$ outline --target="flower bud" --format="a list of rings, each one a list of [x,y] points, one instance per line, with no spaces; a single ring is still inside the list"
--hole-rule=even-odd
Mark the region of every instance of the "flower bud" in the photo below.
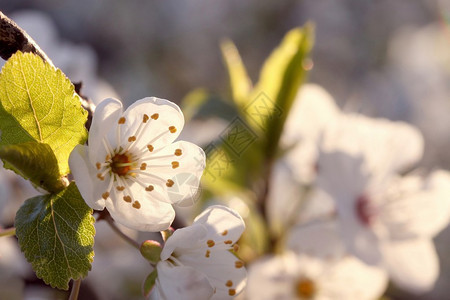
[[[160,244],[156,241],[151,240],[147,240],[142,243],[140,247],[140,251],[143,257],[149,261],[150,263],[155,264],[159,261],[160,261],[160,256],[162,249]]]

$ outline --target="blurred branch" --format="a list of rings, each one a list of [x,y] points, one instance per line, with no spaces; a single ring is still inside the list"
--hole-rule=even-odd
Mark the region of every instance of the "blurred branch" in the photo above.
[[[14,236],[16,233],[16,229],[17,228],[13,227],[12,228],[0,230],[0,237],[9,236]]]
[[[0,56],[5,60],[9,59],[15,52],[19,51],[24,52],[28,52],[33,53],[39,56],[45,61],[51,65],[54,66],[52,62],[44,52],[40,48],[34,40],[21,28],[12,20],[5,15],[0,11]]]

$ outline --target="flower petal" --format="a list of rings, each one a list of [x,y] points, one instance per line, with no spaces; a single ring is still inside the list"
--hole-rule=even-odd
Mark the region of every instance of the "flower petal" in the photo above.
[[[139,149],[144,149],[150,144],[153,148],[155,152],[162,147],[166,146],[173,142],[179,135],[184,125],[184,117],[179,107],[174,103],[167,100],[154,97],[147,97],[133,103],[123,114],[126,120],[123,126],[121,137],[122,141],[122,145],[128,144],[128,139],[133,136],[137,138],[133,145]],[[143,125],[144,114],[146,114],[148,121]],[[139,134],[138,129],[142,125],[139,137],[135,135]]]
[[[173,221],[175,216],[175,212],[171,204],[147,198],[132,198],[131,202],[124,201],[123,194],[113,190],[110,196],[111,200],[106,200],[106,207],[114,219],[118,222],[130,228],[142,231],[149,231],[154,232],[167,229]],[[134,184],[130,188],[133,192],[137,187],[141,188],[138,184]]]
[[[69,166],[77,184],[77,186],[85,202],[92,208],[98,210],[103,210],[105,206],[105,199],[102,198],[102,193],[107,190],[108,181],[99,181],[96,176],[96,170],[92,166],[87,156],[88,146],[77,145],[70,154],[69,161]]]
[[[245,224],[241,216],[235,211],[227,207],[220,205],[215,205],[209,207],[194,219],[194,224],[202,224],[208,229],[207,239],[210,239],[214,241],[216,246],[221,247],[225,241],[232,241],[228,245],[234,244],[241,236],[245,228]]]
[[[167,260],[178,248],[183,249],[194,248],[198,248],[198,245],[205,246],[206,244],[201,242],[206,242],[207,231],[206,227],[201,224],[193,224],[193,225],[178,229],[169,237],[165,243],[162,251],[160,256],[162,260]]]
[[[289,249],[299,254],[304,253],[313,256],[330,259],[331,258],[338,258],[342,257],[346,254],[346,250],[341,238],[339,230],[335,221],[328,221],[316,223],[303,224],[293,228],[288,237],[287,245]]]
[[[379,241],[378,237],[371,228],[362,225],[353,211],[353,208],[346,210],[343,208],[338,211],[339,215],[338,221],[342,238],[347,247],[349,252],[359,258],[366,263],[372,265],[380,265],[382,257],[379,247]]]
[[[241,261],[233,254],[230,251],[211,248],[207,248],[205,243],[205,247],[201,250],[199,248],[196,254],[192,253],[181,255],[177,258],[183,265],[190,266],[204,273],[211,284],[216,290],[215,298],[220,299],[225,299],[229,296],[237,295],[242,291],[246,283],[247,272]]]
[[[334,263],[330,263],[323,274],[319,279],[319,292],[323,299],[351,299],[366,300],[379,299],[387,287],[388,279],[387,272],[380,268],[366,265],[356,258],[352,256],[347,256]]]
[[[214,293],[214,289],[209,282],[204,274],[192,267],[186,266],[172,266],[169,262],[162,261],[157,264],[158,276],[156,282],[156,292],[158,295],[157,299],[166,300],[180,299],[187,300],[210,299]]]
[[[391,242],[386,242],[382,247],[383,255],[385,263],[392,280],[400,287],[414,293],[419,294],[430,290],[433,288],[439,274],[439,264],[438,259],[434,245],[432,241],[428,239],[412,239],[408,240]]]
[[[110,98],[104,100],[97,106],[93,116],[92,123],[89,132],[88,145],[89,143],[89,158],[92,165],[94,165],[98,162],[104,162],[107,153],[103,143],[103,139],[114,140],[118,121],[122,112],[122,103],[116,99]],[[110,137],[106,136],[114,136],[114,139]]]
[[[281,256],[271,256],[260,259],[252,263],[249,268],[248,275],[248,283],[246,289],[246,294],[249,299],[274,300],[290,300],[295,298],[294,284],[297,279],[298,269],[297,260],[294,255],[285,255]]]
[[[424,180],[418,176],[410,176],[402,178],[397,181],[393,182],[391,189],[386,193],[389,200],[383,208],[381,216],[389,228],[392,238],[431,237],[435,235],[448,225],[450,218],[450,173],[443,171],[435,171],[429,177]]]
[[[154,174],[146,179],[144,174],[142,177],[145,182],[154,186],[154,190],[150,194],[159,200],[178,204],[184,206],[188,206],[193,204],[199,191],[200,179],[206,164],[206,160],[204,151],[196,145],[185,141],[178,141],[162,149],[154,157],[150,156],[146,161],[148,174]],[[161,184],[161,181],[153,179],[156,176],[168,180]],[[166,184],[171,181],[171,185]]]

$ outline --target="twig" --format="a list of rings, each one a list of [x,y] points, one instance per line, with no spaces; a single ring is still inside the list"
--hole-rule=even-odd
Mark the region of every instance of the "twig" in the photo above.
[[[0,230],[0,237],[9,236],[14,236],[16,233],[16,228],[14,227],[6,229],[3,230]]]
[[[140,244],[125,234],[119,229],[115,223],[115,222],[111,217],[110,215],[107,216],[103,218],[103,219],[107,221],[107,222],[114,231],[127,242],[133,246],[138,249],[140,249]]]
[[[9,59],[9,57],[13,55],[17,51],[33,53],[39,56],[45,61],[51,65],[54,66],[52,62],[49,58],[40,48],[34,40],[21,28],[13,21],[10,19],[0,11],[0,56],[5,60]]]
[[[70,297],[69,295],[69,300],[77,300],[78,298],[80,288],[81,284],[81,279],[76,279],[78,280],[74,280],[73,283],[71,290]]]

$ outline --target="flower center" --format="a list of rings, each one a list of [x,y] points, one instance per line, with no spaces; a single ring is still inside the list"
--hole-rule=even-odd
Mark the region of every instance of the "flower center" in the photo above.
[[[362,224],[366,226],[370,226],[373,221],[375,214],[375,213],[368,197],[364,195],[362,195],[357,198],[355,205],[355,211],[358,218]]]
[[[315,283],[311,280],[307,278],[303,278],[297,283],[297,287],[296,293],[297,291],[297,296],[301,298],[302,299],[312,299],[314,296],[316,292],[316,288]]]
[[[129,157],[125,154],[115,154],[113,158],[112,156],[112,161],[110,165],[111,169],[111,171],[119,175],[120,176],[125,176],[131,168],[132,163],[130,161]]]

